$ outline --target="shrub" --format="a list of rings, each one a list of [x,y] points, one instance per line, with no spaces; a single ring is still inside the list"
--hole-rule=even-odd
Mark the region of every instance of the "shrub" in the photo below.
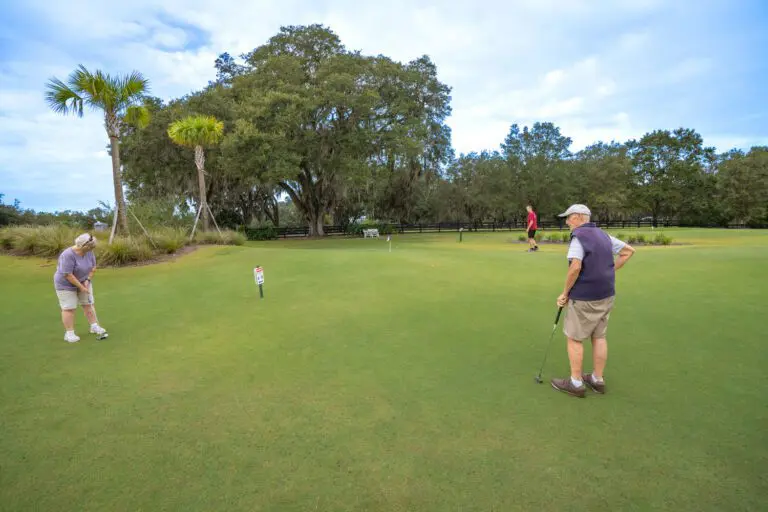
[[[642,244],[646,243],[646,235],[641,233],[640,233],[636,235],[636,239],[637,243],[642,243]]]
[[[626,242],[631,245],[637,243],[638,239],[637,239],[636,235],[634,235],[630,234],[627,238]]]
[[[104,243],[96,245],[95,253],[97,260],[98,266],[118,266],[138,262],[146,261],[152,259],[154,255],[153,249],[149,245],[145,239],[131,239],[120,237],[116,237],[111,244]]]
[[[565,243],[569,243],[571,240],[571,233],[569,232],[563,232],[565,233],[561,233],[561,238],[564,244]]]
[[[363,225],[359,223],[349,223],[345,228],[345,233],[349,235],[356,236],[358,237],[362,235]]]
[[[389,235],[397,233],[397,225],[387,224],[381,224],[373,226],[379,230],[380,235]]]
[[[247,240],[246,236],[242,233],[235,231],[227,230],[222,232],[223,239],[225,244],[239,246],[244,245]]]
[[[249,240],[259,241],[260,240],[270,240],[278,238],[278,233],[276,229],[272,226],[264,226],[262,227],[250,228],[252,227],[245,228],[245,237]]]
[[[178,228],[165,228],[149,233],[152,239],[160,252],[167,254],[171,254],[175,253],[187,245],[189,241],[187,234],[184,229]]]
[[[553,243],[558,243],[562,242],[562,238],[560,233],[556,232],[554,232],[547,235],[546,236],[546,240],[547,240]]]
[[[225,230],[220,235],[217,231],[199,232],[196,234],[195,241],[200,244],[223,245],[243,245],[246,240],[246,236],[235,231]],[[256,228],[259,229],[267,229],[265,228]]]
[[[24,228],[3,228],[0,232],[0,247],[4,250],[9,251],[13,249],[15,245],[17,237],[19,237],[21,233]]]
[[[76,230],[66,227],[46,226],[37,228],[37,243],[34,249],[34,255],[43,257],[56,258],[63,251],[74,244],[74,240],[78,234]]]
[[[0,229],[0,249],[8,251],[21,256],[35,256],[49,258],[56,258],[64,250],[74,244],[74,240],[80,231],[64,225],[49,225],[33,227],[29,226]]]
[[[626,239],[626,235],[623,233],[618,233],[616,236],[617,239],[623,241],[627,240]]]
[[[659,245],[670,245],[672,242],[672,238],[661,233],[656,235],[653,241],[654,244]]]
[[[517,239],[521,242],[526,242],[528,239],[526,234],[520,234]]]
[[[12,249],[15,254],[28,256],[29,255],[34,255],[36,247],[39,245],[40,233],[39,228],[30,227],[18,228],[12,242]]]

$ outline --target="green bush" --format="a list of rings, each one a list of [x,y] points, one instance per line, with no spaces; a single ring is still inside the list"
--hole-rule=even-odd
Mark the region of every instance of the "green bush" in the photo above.
[[[645,234],[640,233],[636,235],[636,239],[637,243],[642,243],[642,244],[646,243],[646,241],[647,239]]]
[[[638,243],[637,242],[638,240],[636,235],[631,234],[627,236],[626,242],[631,245],[632,244]]]
[[[0,250],[8,251],[21,256],[35,256],[47,258],[57,258],[60,253],[67,248],[73,246],[75,239],[82,231],[65,225],[47,225],[45,226],[24,226],[0,229]],[[98,236],[94,237],[99,240]]]
[[[189,242],[189,237],[185,230],[181,228],[163,228],[150,233],[152,239],[160,252],[167,254],[172,254],[177,252],[187,245]]]
[[[659,245],[670,245],[672,242],[672,238],[661,233],[660,233],[655,236],[655,237],[653,241],[654,244]]]
[[[220,235],[217,231],[200,232],[196,233],[195,240],[198,244],[223,245],[243,245],[246,240],[246,236],[241,233],[229,230],[223,230]]]
[[[248,238],[242,233],[235,231],[227,230],[222,232],[225,244],[230,245],[240,246],[244,245]]]
[[[395,234],[397,231],[397,227],[396,225],[388,224],[380,224],[376,226],[373,226],[379,230],[380,235],[388,235]]]
[[[99,266],[119,266],[131,263],[143,262],[152,259],[154,255],[153,249],[148,243],[146,239],[132,239],[121,237],[114,237],[112,244],[105,243],[97,244],[94,252]]]
[[[521,242],[526,242],[528,239],[526,234],[520,234],[517,239]]]
[[[275,227],[271,226],[265,226],[261,227],[254,227],[256,228],[249,227],[245,228],[245,237],[249,240],[255,241],[266,240],[272,240],[278,238],[278,233]]]
[[[616,236],[617,239],[622,241],[626,241],[626,235],[623,233],[618,233]]]
[[[13,228],[6,228],[0,229],[0,248],[7,251],[11,251],[14,247],[17,239],[22,233],[24,228],[19,228],[15,227]]]
[[[570,243],[571,239],[571,235],[570,231],[566,232],[561,233],[561,238],[564,244],[565,243]]]
[[[345,233],[349,235],[358,237],[363,235],[362,234],[363,229],[369,229],[364,223],[349,223],[345,228]],[[373,227],[375,226],[370,226]]]
[[[75,230],[67,227],[45,226],[36,229],[37,233],[37,239],[33,254],[37,256],[52,258],[57,258],[60,253],[74,244],[74,239],[80,234]]]
[[[35,250],[40,242],[40,232],[38,228],[32,227],[28,227],[24,228],[18,228],[12,242],[12,249],[15,254],[27,256],[35,254]]]

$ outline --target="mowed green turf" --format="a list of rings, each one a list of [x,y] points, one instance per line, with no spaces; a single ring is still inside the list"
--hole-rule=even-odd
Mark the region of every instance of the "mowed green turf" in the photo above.
[[[54,266],[41,260],[0,257],[0,510],[431,511],[596,510],[763,510],[768,500],[768,355],[765,320],[768,309],[768,232],[744,231],[666,230],[681,246],[641,248],[617,277],[618,297],[609,328],[608,395],[576,399],[552,390],[548,379],[569,374],[560,323],[541,385],[533,383],[549,337],[566,268],[565,246],[542,245],[540,253],[527,254],[514,233],[466,234],[460,245],[455,234],[394,236],[391,254],[384,240],[279,241],[238,247],[207,247],[166,264],[99,271],[94,283],[98,313],[110,339],[97,343],[78,312],[79,344],[65,344],[51,278]],[[252,272],[257,264],[265,269],[265,299],[260,301]],[[587,347],[585,371],[591,367],[591,350]]]

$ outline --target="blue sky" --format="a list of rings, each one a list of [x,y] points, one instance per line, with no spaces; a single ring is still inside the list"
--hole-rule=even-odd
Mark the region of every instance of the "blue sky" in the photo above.
[[[55,7],[50,0],[4,1],[0,28],[0,189],[7,203],[18,197],[23,207],[41,210],[89,209],[102,200],[113,202],[110,160],[105,150],[107,139],[99,115],[89,111],[84,118],[64,117],[51,113],[44,102],[44,85],[49,76],[64,78],[79,64],[118,74],[140,69],[151,81],[151,94],[165,98],[177,97],[206,85],[214,76],[213,61],[223,51],[236,56],[263,43],[283,25],[322,23],[334,30],[347,47],[406,61],[427,53],[436,63],[441,80],[452,87],[453,115],[448,119],[457,153],[499,148],[512,123],[554,122],[574,141],[573,150],[599,140],[625,141],[657,128],[694,127],[718,151],[768,143],[768,2],[753,0],[714,1],[512,0],[430,2],[398,0],[359,3],[351,0],[253,1],[242,7],[233,1],[167,0],[160,2],[137,0],[121,4],[89,0],[72,0]]]

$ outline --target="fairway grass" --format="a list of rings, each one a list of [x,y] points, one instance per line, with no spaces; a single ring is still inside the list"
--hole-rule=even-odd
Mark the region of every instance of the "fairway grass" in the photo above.
[[[617,277],[617,300],[608,331],[607,395],[576,399],[552,390],[548,379],[569,374],[561,319],[540,386],[533,382],[544,354],[566,270],[565,245],[543,245],[537,254],[526,253],[515,232],[465,233],[461,244],[456,233],[393,236],[391,254],[385,239],[278,240],[237,247],[204,247],[176,260],[155,265],[98,271],[94,280],[98,315],[111,337],[97,342],[78,311],[79,344],[65,344],[52,282],[55,262],[0,255],[0,511],[131,511],[178,510],[257,511],[764,510],[768,499],[768,388],[764,374],[768,364],[764,319],[768,306],[768,231],[668,230],[663,231],[682,245],[641,248]],[[264,299],[260,299],[252,271],[258,264],[265,270]],[[591,349],[585,348],[585,371],[591,368]]]

